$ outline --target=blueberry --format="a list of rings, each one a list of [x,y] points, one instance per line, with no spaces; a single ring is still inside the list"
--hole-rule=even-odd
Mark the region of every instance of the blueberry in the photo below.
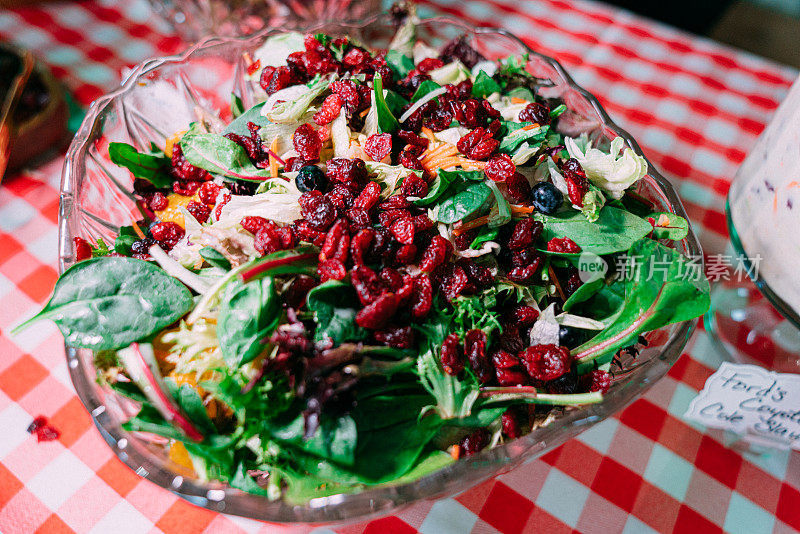
[[[314,165],[306,165],[300,169],[298,174],[295,179],[296,185],[299,191],[304,193],[314,190],[323,191],[327,186],[328,181],[326,175],[320,168]]]
[[[584,342],[586,338],[585,331],[577,328],[561,325],[559,328],[559,344],[570,349],[576,347]]]
[[[553,214],[559,209],[563,202],[563,195],[551,182],[540,182],[533,186],[531,193],[532,202],[539,211],[546,214]]]

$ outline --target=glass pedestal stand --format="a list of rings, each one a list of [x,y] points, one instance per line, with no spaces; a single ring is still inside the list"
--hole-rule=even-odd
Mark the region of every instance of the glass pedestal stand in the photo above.
[[[705,318],[705,327],[716,347],[725,354],[728,360],[740,363],[754,364],[778,372],[800,372],[800,318],[769,286],[764,279],[758,276],[758,264],[752,261],[744,249],[732,220],[729,204],[726,204],[726,214],[734,255],[744,266],[752,278],[732,276],[729,280],[718,281],[713,289],[711,307]],[[761,261],[770,261],[762,257]]]

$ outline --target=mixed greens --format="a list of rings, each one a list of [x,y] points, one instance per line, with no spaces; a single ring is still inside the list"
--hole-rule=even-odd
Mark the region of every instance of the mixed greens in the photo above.
[[[687,236],[687,221],[671,213],[655,213],[650,203],[629,190],[647,171],[646,161],[618,139],[593,144],[587,135],[567,136],[576,116],[557,98],[548,97],[548,83],[527,73],[525,56],[488,61],[462,37],[437,50],[416,39],[415,15],[408,12],[388,50],[375,50],[346,37],[289,33],[271,37],[245,61],[254,97],[235,94],[221,118],[205,110],[185,130],[147,148],[111,142],[108,157],[131,172],[142,218],[119,230],[113,243],[75,238],[76,263],[58,279],[52,299],[34,319],[53,319],[71,346],[95,350],[98,380],[141,406],[124,428],[165,437],[176,469],[274,499],[303,502],[315,497],[414,480],[468,455],[520,436],[576,406],[602,402],[620,368],[614,356],[647,345],[647,332],[701,315],[709,305],[706,279],[688,276],[694,265],[669,245]]]

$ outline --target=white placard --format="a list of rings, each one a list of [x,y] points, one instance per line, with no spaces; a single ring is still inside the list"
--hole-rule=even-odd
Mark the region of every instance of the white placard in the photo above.
[[[767,445],[800,450],[800,374],[775,373],[754,365],[736,364],[723,362],[719,369],[706,381],[704,388],[691,403],[684,417],[710,427],[725,429],[743,435],[748,440]]]

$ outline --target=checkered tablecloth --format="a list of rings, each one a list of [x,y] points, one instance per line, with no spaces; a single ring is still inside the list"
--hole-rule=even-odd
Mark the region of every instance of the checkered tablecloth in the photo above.
[[[681,416],[720,360],[701,331],[665,379],[623,412],[541,458],[451,499],[416,504],[396,515],[365,524],[313,531],[318,534],[342,533],[589,532],[788,532],[800,530],[800,454],[776,451],[758,456],[726,442],[725,436],[684,421]],[[62,340],[54,326],[43,323],[12,338],[7,331],[43,304],[56,278],[58,189],[62,156],[41,166],[7,178],[0,188],[0,518],[0,530],[5,534],[40,532],[276,532],[281,528],[199,509],[132,473],[114,457],[86,415],[69,382]],[[652,162],[676,183],[707,252],[722,252],[727,241],[723,205],[730,179],[797,75],[794,70],[676,31],[604,5],[575,0],[479,0],[423,0],[426,11],[453,14],[478,24],[503,26],[525,39],[532,47],[562,60],[579,83],[597,95],[611,115],[638,139]],[[118,84],[124,68],[152,56],[173,53],[184,46],[164,24],[154,18],[144,0],[87,0],[0,12],[0,39],[33,49],[84,105]],[[62,433],[57,441],[38,444],[25,429],[36,415],[46,415]]]

